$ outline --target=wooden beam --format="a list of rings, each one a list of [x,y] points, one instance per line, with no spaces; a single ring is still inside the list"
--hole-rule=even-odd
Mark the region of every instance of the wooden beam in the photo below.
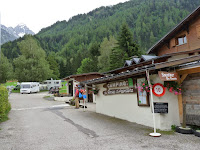
[[[155,64],[155,68],[158,69],[162,68],[169,67],[182,64],[191,62],[195,61],[200,60],[200,55],[194,55],[196,56],[192,56],[184,58],[174,60],[161,63]]]
[[[182,94],[180,94],[179,96],[178,94],[178,99],[179,113],[180,123],[183,123],[184,119],[183,118],[183,101]],[[183,74],[180,78],[180,76],[179,74],[178,83],[180,84],[185,80],[188,74]]]
[[[200,72],[200,66],[195,66],[193,67],[188,68],[178,69],[177,71],[179,75],[189,74],[196,73]]]
[[[183,74],[180,80],[180,84],[184,81],[188,74]]]

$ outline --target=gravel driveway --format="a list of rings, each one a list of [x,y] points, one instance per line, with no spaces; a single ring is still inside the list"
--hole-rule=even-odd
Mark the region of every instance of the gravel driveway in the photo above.
[[[51,101],[43,99],[46,93],[38,94],[11,94],[10,99],[12,109],[9,115],[10,120],[0,124],[0,150],[72,150],[76,149],[93,150],[97,149],[102,150],[116,149],[117,150],[123,149],[132,150],[150,149],[155,150],[200,150],[200,138],[190,135],[184,135],[176,133],[172,135],[163,135],[158,138],[154,138],[147,135],[152,131],[147,127],[126,121],[98,114],[91,110],[89,105],[87,111],[83,113],[83,109],[74,109],[74,107],[69,106],[62,102]]]

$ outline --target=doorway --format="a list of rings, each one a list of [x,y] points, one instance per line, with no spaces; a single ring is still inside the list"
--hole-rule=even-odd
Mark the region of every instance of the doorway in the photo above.
[[[69,81],[69,86],[68,84],[69,88],[69,95],[72,96],[73,96],[73,80],[71,81]]]

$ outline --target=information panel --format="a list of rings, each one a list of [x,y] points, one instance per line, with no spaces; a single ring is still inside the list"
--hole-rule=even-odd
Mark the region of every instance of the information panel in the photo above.
[[[154,113],[168,113],[168,103],[162,103],[154,102]]]

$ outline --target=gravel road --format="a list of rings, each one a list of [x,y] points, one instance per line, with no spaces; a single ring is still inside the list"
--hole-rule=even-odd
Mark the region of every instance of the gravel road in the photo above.
[[[200,150],[200,138],[196,137],[193,135],[184,135],[176,133],[173,135],[163,135],[158,138],[147,136],[151,129],[141,125],[95,113],[92,108],[96,105],[89,105],[87,111],[83,113],[83,109],[74,109],[74,107],[66,105],[65,103],[42,99],[47,93],[37,94],[11,94],[10,99],[12,109],[9,115],[10,120],[0,124],[0,150],[80,150],[96,150],[119,150],[123,149],[130,150],[185,150]]]

